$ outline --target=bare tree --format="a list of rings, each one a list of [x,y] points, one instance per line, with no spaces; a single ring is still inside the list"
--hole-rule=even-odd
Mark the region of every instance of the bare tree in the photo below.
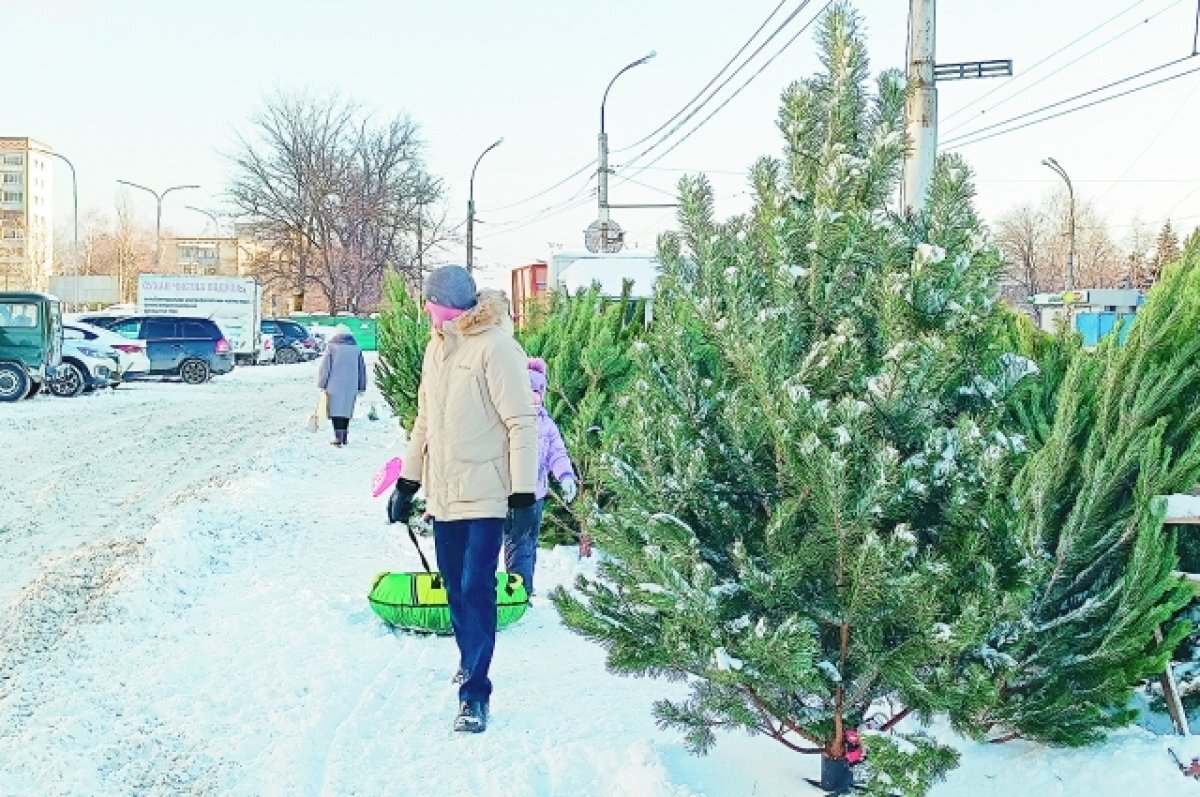
[[[1005,298],[1017,306],[1027,305],[1025,298],[1037,293],[1061,291],[1065,287],[1067,266],[1070,249],[1070,211],[1066,192],[1057,192],[1047,197],[1038,207],[1027,204],[1015,208],[1003,216],[996,225],[995,240],[1008,264],[1008,281],[1005,287]],[[1074,284],[1080,288],[1115,288],[1127,280],[1129,268],[1125,256],[1113,240],[1106,221],[1090,202],[1077,200],[1075,211],[1075,263]]]
[[[1050,224],[1043,213],[1029,204],[1024,204],[1006,213],[998,222],[995,232],[995,241],[1008,262],[1008,279],[1004,287],[1004,298],[1015,306],[1027,305],[1029,296],[1041,292],[1048,292],[1056,287],[1053,281],[1056,277],[1051,259],[1050,245],[1051,233]]]
[[[254,230],[262,276],[270,281],[290,283],[294,303],[301,304],[308,287],[321,291],[331,310],[361,311],[379,303],[381,279],[385,269],[410,270],[421,246],[422,221],[441,196],[441,183],[429,175],[423,158],[424,146],[415,123],[402,114],[382,124],[374,123],[360,106],[337,95],[275,94],[251,119],[251,133],[240,138],[237,150],[230,158],[236,172],[228,192],[229,200]]]

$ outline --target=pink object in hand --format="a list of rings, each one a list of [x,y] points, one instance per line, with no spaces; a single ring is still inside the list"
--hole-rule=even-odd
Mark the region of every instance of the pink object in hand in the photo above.
[[[390,459],[374,476],[372,483],[372,493],[373,497],[379,497],[396,483],[400,476],[402,468],[402,461],[399,457]]]

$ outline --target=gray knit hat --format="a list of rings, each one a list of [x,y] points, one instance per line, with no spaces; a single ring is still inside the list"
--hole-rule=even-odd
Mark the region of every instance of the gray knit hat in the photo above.
[[[465,268],[455,265],[447,265],[432,271],[425,280],[424,295],[427,300],[441,306],[459,310],[471,309],[476,305],[478,292],[474,279]]]

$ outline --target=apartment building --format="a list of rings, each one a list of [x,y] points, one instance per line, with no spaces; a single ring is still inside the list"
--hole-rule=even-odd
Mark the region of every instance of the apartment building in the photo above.
[[[0,290],[46,290],[53,270],[53,187],[54,177],[52,149],[46,144],[27,137],[0,137]]]
[[[165,237],[162,242],[161,259],[159,271],[164,274],[171,274],[219,276],[239,276],[239,238],[217,237]]]

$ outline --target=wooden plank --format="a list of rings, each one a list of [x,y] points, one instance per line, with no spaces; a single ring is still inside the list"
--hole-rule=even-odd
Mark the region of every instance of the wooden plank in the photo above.
[[[1177,683],[1169,660],[1159,678],[1164,694],[1164,700],[1170,716],[1178,733],[1182,736],[1190,736],[1190,730],[1186,714],[1179,693]],[[1155,629],[1155,641],[1161,644],[1164,639],[1160,629]]]
[[[1200,496],[1180,494],[1162,496],[1167,501],[1167,510],[1164,522],[1169,524],[1200,525]]]

